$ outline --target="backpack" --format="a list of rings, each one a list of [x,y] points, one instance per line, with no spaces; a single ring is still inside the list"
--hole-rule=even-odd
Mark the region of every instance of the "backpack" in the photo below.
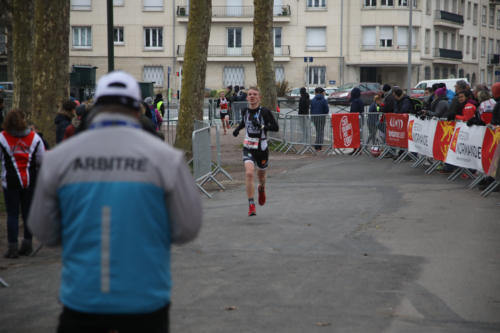
[[[424,104],[423,103],[420,99],[414,98],[409,97],[410,101],[412,105],[412,112],[409,113],[414,114],[419,114],[423,109]]]
[[[156,111],[154,107],[152,107],[150,108],[152,117],[151,119],[154,125],[155,129],[158,129],[158,120],[156,115]]]

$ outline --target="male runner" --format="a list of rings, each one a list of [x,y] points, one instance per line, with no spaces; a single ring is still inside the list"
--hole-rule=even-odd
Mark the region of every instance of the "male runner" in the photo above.
[[[266,173],[266,168],[268,167],[269,153],[267,139],[267,131],[278,131],[279,127],[271,112],[267,108],[260,106],[261,97],[258,88],[252,87],[248,89],[247,99],[250,105],[242,111],[242,120],[232,134],[236,137],[241,129],[245,128],[246,133],[243,145],[243,158],[245,169],[246,188],[249,204],[249,209],[248,216],[256,216],[256,208],[254,200],[254,165],[257,165],[258,170],[257,172],[259,184],[258,189],[258,200],[260,205],[264,205],[266,201],[265,189]]]

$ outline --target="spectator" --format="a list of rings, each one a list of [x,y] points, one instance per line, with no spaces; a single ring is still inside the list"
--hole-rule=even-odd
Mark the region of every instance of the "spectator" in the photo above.
[[[200,196],[186,163],[183,153],[153,138],[142,130],[139,121],[141,95],[138,84],[132,76],[123,72],[112,72],[100,78],[97,85],[95,111],[88,130],[48,152],[41,169],[30,213],[28,224],[34,235],[44,244],[51,246],[62,246],[62,272],[60,298],[63,308],[59,321],[58,332],[167,332],[171,290],[170,252],[172,243],[182,244],[190,241],[196,237],[201,224],[202,210]]]
[[[393,95],[396,101],[394,109],[394,113],[405,114],[413,113],[413,106],[411,101],[409,97],[405,94],[404,93],[402,89],[398,87],[394,87],[393,90]]]
[[[460,112],[463,107],[459,101],[458,98],[458,94],[462,91],[470,91],[470,89],[466,81],[462,80],[460,80],[456,82],[455,87],[455,91],[456,95],[455,96],[452,100],[449,107],[448,112],[443,116],[449,120],[454,120],[456,116]]]
[[[359,113],[362,117],[364,110],[364,104],[361,98],[361,90],[357,87],[356,87],[351,90],[351,98],[350,103],[351,101],[350,109],[350,113]]]
[[[153,103],[153,101],[152,97],[147,97],[143,100],[148,106],[149,111],[150,109],[151,119],[155,127],[156,131],[160,131],[163,120],[162,117],[160,113]]]
[[[395,105],[396,101],[393,95],[391,87],[389,84],[384,84],[383,89],[384,94],[383,99],[384,97],[383,104],[384,104],[383,111],[385,113],[394,113],[395,111]]]
[[[162,118],[163,117],[164,117],[165,112],[164,107],[163,97],[161,93],[158,93],[155,97],[153,104],[160,113]]]
[[[56,143],[60,143],[63,139],[66,128],[71,124],[71,120],[75,117],[76,113],[76,105],[74,101],[69,100],[63,103],[61,111],[58,112],[54,121],[56,126]]]
[[[449,104],[451,104],[451,102],[455,96],[455,92],[447,88],[446,84],[443,81],[442,83],[438,83],[438,88],[444,88],[446,91],[446,96]]]
[[[382,109],[381,105],[382,103],[382,97],[378,94],[374,96],[374,100],[372,104],[370,105],[369,109],[368,120],[367,118],[369,132],[369,136],[367,142],[368,143],[372,142],[372,144],[376,144],[376,142],[377,126],[380,120],[379,118],[380,116],[379,112],[380,113]]]
[[[423,109],[428,110],[430,110],[434,95],[434,91],[431,87],[427,87],[424,91],[423,105]]]
[[[500,125],[500,82],[497,82],[493,84],[491,91],[492,91],[492,95],[496,102],[495,106],[493,110],[491,122],[492,125]]]
[[[449,107],[446,88],[441,87],[443,88],[438,88],[434,93],[434,99],[431,104],[430,109],[430,110],[427,114],[430,116],[434,117],[441,118],[447,113]]]
[[[301,117],[300,116],[301,125],[303,133],[303,141],[305,142],[309,142],[310,130],[310,125],[309,121],[306,116],[309,115],[311,100],[310,102],[310,97],[305,87],[301,87],[300,90],[299,108],[298,113]]]
[[[240,102],[245,102],[247,99],[247,95],[245,91],[244,90],[244,86],[240,86],[239,89],[238,94],[237,92],[236,100]]]
[[[3,97],[0,97],[0,128],[1,130],[4,119],[4,101]]]
[[[316,130],[315,151],[321,151],[324,138],[323,139],[324,134],[325,118],[329,111],[328,103],[324,96],[324,89],[318,86],[315,90],[315,97],[311,101],[311,110],[312,120]]]
[[[495,99],[491,98],[491,96],[489,92],[485,90],[482,90],[477,94],[478,100],[480,104],[477,110],[478,111],[478,115],[482,121],[486,124],[492,123],[491,122],[493,115],[493,110],[496,104],[496,103]]]
[[[24,112],[17,110],[12,110],[6,115],[4,126],[5,130],[0,133],[0,157],[3,166],[2,183],[7,214],[7,229],[8,247],[7,251],[4,255],[5,258],[18,258],[19,255],[29,255],[32,251],[32,235],[27,226],[27,220],[37,175],[41,160],[45,150],[44,145],[40,137],[28,127],[25,117]],[[23,241],[21,246],[18,250],[19,216],[20,209],[24,224],[24,230]]]
[[[458,120],[467,121],[475,116],[476,110],[476,106],[477,102],[472,98],[472,94],[468,91],[466,90],[458,93],[458,99],[459,103],[463,106],[462,110],[457,114],[455,118]]]

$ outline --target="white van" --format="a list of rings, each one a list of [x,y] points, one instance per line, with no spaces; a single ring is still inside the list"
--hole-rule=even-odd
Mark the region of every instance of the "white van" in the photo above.
[[[424,90],[428,87],[432,87],[433,84],[438,83],[444,83],[446,84],[446,88],[451,90],[454,91],[456,82],[462,80],[466,82],[470,85],[467,79],[468,78],[455,78],[451,79],[442,79],[428,80],[420,81],[415,87],[415,89]]]

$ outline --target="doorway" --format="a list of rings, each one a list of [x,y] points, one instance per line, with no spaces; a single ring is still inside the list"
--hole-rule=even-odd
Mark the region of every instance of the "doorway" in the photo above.
[[[375,67],[361,67],[360,70],[360,82],[377,82],[377,68]]]

